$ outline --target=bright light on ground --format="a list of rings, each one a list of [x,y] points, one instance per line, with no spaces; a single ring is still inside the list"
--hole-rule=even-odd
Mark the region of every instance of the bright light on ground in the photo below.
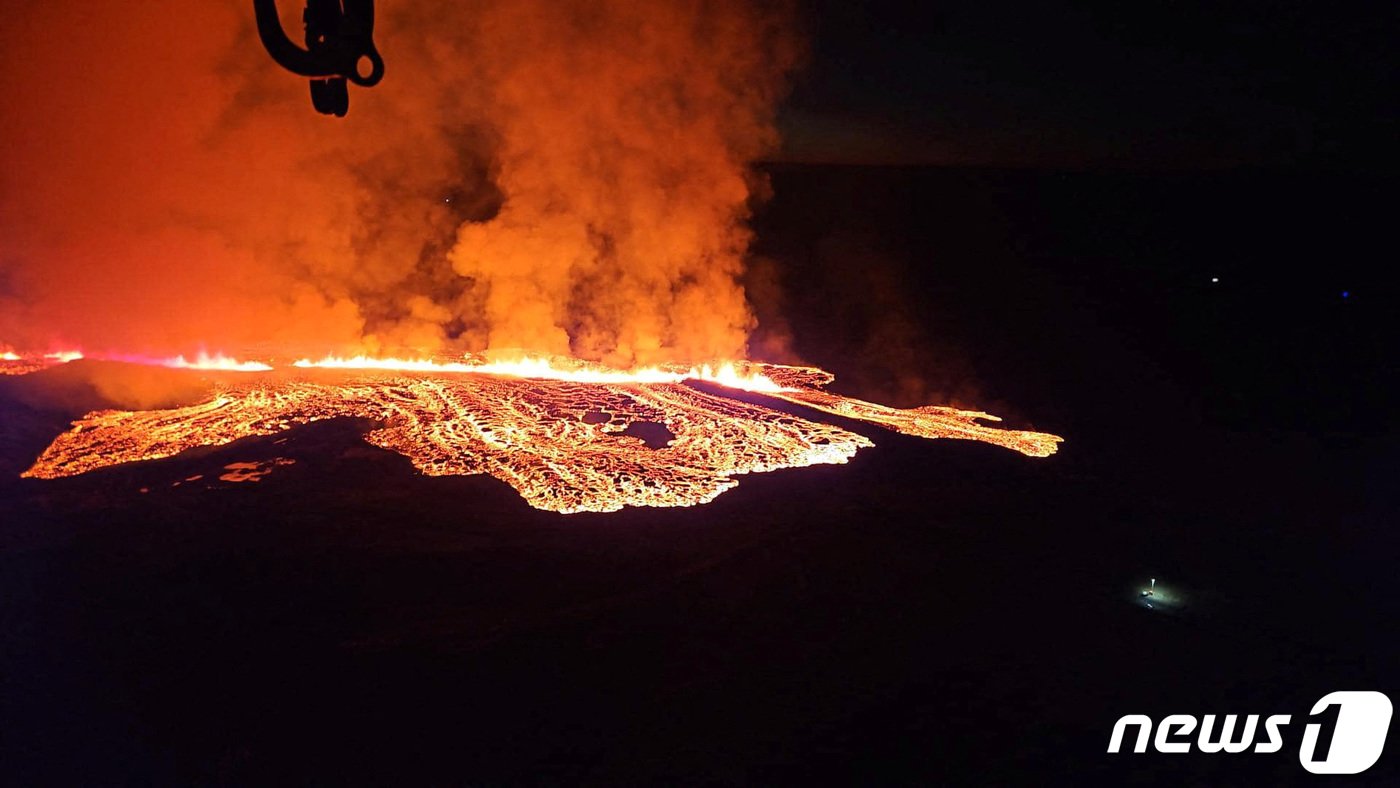
[[[1134,602],[1142,608],[1162,612],[1180,612],[1187,604],[1189,600],[1186,594],[1178,588],[1163,584],[1160,579],[1151,579],[1134,590]]]

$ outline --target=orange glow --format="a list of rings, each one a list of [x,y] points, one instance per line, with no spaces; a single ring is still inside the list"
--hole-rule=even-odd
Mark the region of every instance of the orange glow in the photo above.
[[[695,389],[682,380],[706,380],[921,437],[970,439],[992,443],[1035,457],[1054,453],[1061,438],[1048,434],[1000,429],[977,423],[995,416],[949,408],[895,409],[823,391],[833,377],[820,369],[744,363],[690,369],[662,367],[623,372],[561,359],[533,358],[511,362],[479,363],[359,358],[299,362],[281,374],[222,382],[205,403],[167,410],[94,412],[56,439],[24,475],[35,478],[59,478],[123,463],[165,458],[195,447],[223,445],[245,437],[274,434],[301,424],[337,417],[367,418],[380,424],[364,438],[373,445],[403,454],[425,475],[488,474],[513,486],[532,507],[564,513],[614,511],[627,506],[687,506],[705,503],[738,484],[738,475],[848,461],[858,449],[875,445],[864,436],[781,409]],[[639,423],[662,427],[674,437],[656,448],[628,431]]]
[[[779,148],[775,111],[801,47],[789,2],[586,0],[420,0],[387,4],[375,27],[397,88],[364,92],[347,122],[328,122],[307,108],[305,81],[291,78],[261,51],[247,3],[147,0],[137,3],[7,2],[0,32],[0,67],[8,90],[0,123],[0,237],[4,244],[5,287],[0,290],[0,335],[20,352],[57,336],[90,351],[123,347],[162,357],[193,348],[275,347],[295,358],[329,352],[389,355],[395,347],[449,354],[518,348],[587,358],[620,367],[741,357],[754,319],[742,286],[749,213],[768,188],[749,165]]]

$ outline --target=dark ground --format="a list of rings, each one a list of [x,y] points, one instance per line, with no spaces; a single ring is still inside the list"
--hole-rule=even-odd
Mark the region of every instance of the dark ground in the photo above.
[[[838,373],[838,390],[905,406],[949,397],[1067,437],[1059,456],[1037,461],[977,443],[920,441],[861,426],[879,445],[848,464],[751,476],[708,507],[563,517],[529,509],[508,486],[487,478],[422,478],[401,457],[361,445],[358,423],[329,423],[166,460],[47,483],[14,478],[66,418],[20,405],[14,379],[0,385],[0,781],[17,784],[735,782],[1010,784],[1281,784],[1304,781],[1297,746],[1311,703],[1334,689],[1377,689],[1400,699],[1394,570],[1399,542],[1393,335],[1395,182],[1363,177],[1266,173],[1130,175],[810,168],[774,170],[775,201],[761,214],[755,293],[780,280],[798,353]],[[1202,756],[1105,754],[1114,720],[1127,713],[1293,714],[1282,753]],[[297,459],[258,484],[170,484],[233,462],[278,456]],[[1175,616],[1137,607],[1134,590],[1154,575],[1190,600]],[[1388,784],[1398,776],[1394,741],[1376,767],[1346,784]]]

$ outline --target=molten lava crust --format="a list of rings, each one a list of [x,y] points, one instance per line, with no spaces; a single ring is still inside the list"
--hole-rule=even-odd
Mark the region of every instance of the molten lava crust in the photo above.
[[[644,383],[621,380],[627,373],[552,371],[559,379],[470,372],[415,374],[387,371],[381,362],[373,373],[332,380],[312,371],[287,377],[259,375],[220,384],[208,401],[167,410],[93,412],[55,440],[24,475],[35,478],[66,477],[118,464],[169,457],[194,447],[223,445],[245,437],[274,434],[301,424],[338,417],[368,418],[382,425],[365,435],[368,443],[403,455],[428,476],[488,474],[511,485],[535,508],[564,513],[615,511],[626,506],[688,506],[705,503],[738,484],[737,475],[813,465],[843,463],[872,442],[862,435],[739,399],[701,391],[678,381],[686,377],[708,377],[807,407],[920,437],[980,440],[1041,458],[1055,452],[1060,438],[1049,434],[999,429],[977,423],[990,415],[939,406],[901,410],[825,392],[830,375],[818,369],[752,364],[742,374],[656,371],[634,375]],[[627,432],[636,425],[660,425],[674,437],[657,448]]]

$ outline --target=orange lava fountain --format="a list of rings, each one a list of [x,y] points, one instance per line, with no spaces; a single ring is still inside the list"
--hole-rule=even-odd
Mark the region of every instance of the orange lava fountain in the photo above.
[[[420,471],[429,475],[488,474],[511,485],[535,508],[564,513],[616,511],[626,506],[688,506],[706,503],[737,484],[738,475],[819,464],[844,463],[872,441],[861,435],[762,405],[700,390],[683,382],[688,379],[706,380],[926,438],[957,438],[984,441],[1042,458],[1056,451],[1059,436],[1000,429],[979,424],[988,414],[936,407],[901,410],[836,395],[822,389],[833,377],[819,369],[746,363],[696,368],[659,368],[624,373],[579,363],[534,359],[492,364],[364,359],[328,359],[298,362],[293,371],[221,381],[209,400],[192,406],[154,411],[98,411],[83,417],[48,447],[23,476],[38,478],[66,477],[118,464],[169,457],[194,447],[223,445],[244,437],[275,434],[301,424],[338,417],[370,418],[380,425],[365,436],[369,443],[407,456]],[[674,438],[658,449],[628,431],[642,422],[663,426]],[[267,367],[229,361],[214,368],[250,371]]]

